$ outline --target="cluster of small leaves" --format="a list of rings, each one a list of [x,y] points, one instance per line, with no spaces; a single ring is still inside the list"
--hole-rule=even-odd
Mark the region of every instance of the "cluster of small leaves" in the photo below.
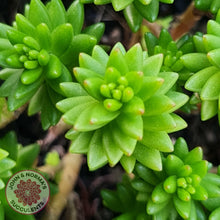
[[[159,11],[159,3],[161,2],[162,3],[171,4],[175,1],[173,0],[80,0],[83,4],[89,3],[93,3],[97,5],[101,5],[111,3],[115,11],[119,11],[123,10],[123,13],[126,20],[129,26],[133,32],[135,32],[139,30],[141,26],[143,19],[144,18],[151,22],[154,22],[157,18]]]
[[[220,64],[219,66],[220,60],[220,10],[217,15],[216,20],[209,20],[207,24],[207,34],[200,36],[194,36],[194,41],[197,48],[198,53],[188,54],[182,56],[181,58],[183,61],[185,66],[189,68],[194,74],[186,81],[185,88],[198,94],[201,100],[201,120],[207,120],[218,114],[219,117],[219,110],[220,80],[220,76],[219,72]]]
[[[40,148],[38,144],[32,144],[24,147],[17,143],[17,139],[15,134],[12,130],[0,139],[0,220],[9,219],[18,219],[31,220],[35,219],[33,215],[25,216],[20,214],[11,209],[6,199],[5,194],[5,190],[4,188],[8,181],[11,176],[15,173],[21,170],[31,169],[35,160],[39,154]]]
[[[57,103],[57,108],[64,113],[62,117],[66,123],[73,125],[73,128],[66,134],[66,138],[73,140],[70,150],[73,153],[84,153],[88,154],[88,165],[91,170],[97,169],[108,162],[112,167],[120,161],[122,165],[127,172],[132,172],[136,159],[145,165],[155,170],[162,170],[160,152],[169,152],[173,151],[173,145],[168,135],[168,133],[183,129],[187,125],[181,118],[173,112],[187,102],[188,97],[184,94],[170,90],[178,78],[178,74],[173,72],[160,72],[163,61],[163,54],[159,54],[149,57],[139,44],[135,45],[126,52],[122,45],[119,43],[114,46],[109,56],[100,46],[95,46],[91,56],[84,53],[80,54],[79,61],[80,67],[73,68],[75,77],[79,83],[61,83],[61,88],[68,98]]]
[[[61,114],[55,107],[55,103],[63,97],[63,93],[59,86],[60,82],[69,82],[73,80],[71,72],[73,67],[78,64],[78,56],[80,52],[84,52],[89,53],[93,47],[103,34],[104,26],[101,22],[88,27],[81,32],[84,20],[84,10],[83,5],[78,0],[74,1],[66,11],[61,0],[52,0],[45,5],[39,0],[32,0],[30,4],[26,9],[25,15],[17,14],[13,27],[4,24],[0,24],[0,66],[4,68],[0,73],[0,79],[5,80],[0,89],[0,96],[8,97],[8,107],[10,111],[14,111],[29,101],[28,115],[32,115],[41,111],[41,120],[43,128],[46,129],[50,126],[56,124],[60,118]]]
[[[195,4],[195,7],[200,10],[204,11],[208,11],[212,13],[212,14],[216,14],[220,8],[220,4],[219,0],[194,0]]]
[[[186,81],[193,73],[188,69],[184,66],[183,61],[179,58],[184,54],[195,52],[195,48],[193,40],[193,37],[189,36],[190,35],[185,35],[176,41],[173,40],[170,34],[167,29],[162,29],[158,38],[150,32],[146,32],[144,36],[148,53],[150,56],[161,53],[165,56],[164,57],[163,64],[160,71],[166,71],[166,72],[170,71],[178,73],[179,75],[178,79],[173,88],[176,91],[182,92]],[[200,101],[197,97],[193,95],[190,99],[181,109],[189,114],[193,109],[198,109],[196,104]]]
[[[135,191],[132,196],[131,190],[127,192],[127,203],[126,200],[124,206],[131,203],[143,208],[139,213],[148,212],[144,219],[151,219],[146,216],[152,216],[152,219],[159,219],[163,220],[174,219],[207,219],[207,215],[211,215],[209,219],[219,219],[220,215],[218,208],[220,191],[220,176],[216,174],[208,172],[209,165],[208,161],[202,160],[202,149],[197,147],[190,151],[188,151],[188,146],[183,138],[179,138],[175,144],[174,152],[166,155],[163,159],[163,171],[154,171],[146,167],[141,164],[137,163],[134,170],[135,177],[131,181],[126,183],[131,187],[132,186]],[[122,192],[117,187],[117,192],[106,190],[102,193],[104,204],[111,209],[117,208],[118,201],[120,202]],[[131,209],[126,209],[124,212],[122,208],[118,208],[117,212],[122,212],[122,215],[127,215],[131,217],[132,213]],[[128,203],[128,195],[130,196],[130,199]]]

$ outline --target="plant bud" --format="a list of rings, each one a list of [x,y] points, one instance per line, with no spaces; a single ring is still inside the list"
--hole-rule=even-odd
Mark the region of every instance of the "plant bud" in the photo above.
[[[117,100],[113,99],[108,99],[104,100],[104,104],[103,102],[105,108],[108,110],[114,112],[112,111],[116,111],[118,110],[122,107],[122,103]]]
[[[126,87],[123,92],[122,95],[122,102],[128,102],[129,101],[133,98],[134,94],[133,89],[130,87]]]

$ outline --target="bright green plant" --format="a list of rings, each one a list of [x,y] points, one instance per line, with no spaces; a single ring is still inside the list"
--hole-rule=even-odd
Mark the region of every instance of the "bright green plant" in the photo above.
[[[157,18],[159,11],[159,6],[160,2],[168,4],[172,4],[175,0],[79,0],[83,3],[93,3],[97,5],[101,5],[111,3],[115,11],[119,11],[123,10],[123,13],[126,20],[129,26],[133,32],[135,32],[139,30],[141,26],[142,22],[144,18],[151,22],[154,22]]]
[[[74,76],[80,84],[76,83],[62,83],[61,87],[68,98],[57,103],[57,108],[65,114],[61,117],[67,123],[74,126],[66,135],[68,139],[73,140],[70,151],[74,153],[88,153],[88,165],[91,170],[97,169],[108,162],[112,167],[120,161],[127,172],[132,172],[136,159],[140,162],[153,169],[158,170],[162,170],[160,152],[169,152],[173,151],[173,145],[167,133],[173,132],[183,128],[187,125],[180,117],[173,112],[187,101],[188,97],[184,94],[173,91],[169,91],[177,80],[178,74],[171,72],[159,72],[163,61],[163,55],[159,54],[151,57],[147,56],[146,52],[143,52],[139,44],[134,45],[127,53],[122,45],[118,43],[112,50],[109,56],[100,46],[95,46],[91,56],[81,53],[79,59],[80,67],[74,68]]]
[[[198,93],[201,100],[201,120],[207,120],[211,118],[217,114],[219,115],[219,106],[218,108],[220,89],[219,85],[220,79],[219,68],[220,68],[219,64],[220,44],[220,36],[218,31],[220,27],[220,13],[218,13],[216,19],[217,20],[209,20],[207,24],[207,34],[200,36],[194,36],[194,40],[197,47],[200,50],[199,53],[189,54],[184,55],[181,59],[183,60],[185,66],[191,69],[195,73],[186,81],[185,88],[188,90]],[[199,65],[193,64],[195,61]]]
[[[208,162],[202,159],[202,149],[197,147],[190,151],[188,151],[188,146],[183,138],[179,138],[176,142],[174,148],[174,152],[165,156],[163,159],[163,171],[153,171],[141,164],[137,163],[134,170],[135,178],[126,182],[126,185],[118,185],[117,192],[108,190],[104,190],[102,193],[104,204],[115,211],[124,213],[121,216],[115,219],[120,219],[124,216],[129,216],[128,219],[133,219],[134,212],[131,208],[131,204],[136,205],[142,209],[138,212],[143,216],[143,219],[151,219],[149,216],[152,216],[152,219],[159,219],[165,220],[172,219],[198,219],[204,219],[211,213],[205,211],[203,207],[203,200],[206,207],[211,203],[210,201],[214,199],[219,201],[220,189],[220,177],[216,174],[207,172],[208,170]],[[217,215],[219,219],[219,213],[216,209],[211,215]],[[124,189],[132,186],[135,191]],[[119,205],[119,202],[121,202],[126,209]],[[146,210],[147,214],[143,214],[144,210]],[[218,202],[215,207],[220,203]],[[207,199],[207,204],[205,203]]]
[[[27,7],[25,16],[17,13],[15,22],[13,27],[1,24],[0,41],[0,65],[5,68],[0,73],[0,79],[5,80],[0,90],[0,95],[4,97],[8,97],[8,107],[10,111],[14,111],[29,101],[28,115],[32,115],[41,111],[41,120],[43,128],[46,129],[50,126],[56,124],[60,118],[61,114],[55,107],[56,102],[60,100],[64,95],[62,91],[59,87],[59,83],[64,82],[69,82],[73,80],[71,72],[73,67],[78,64],[78,54],[81,52],[89,53],[93,47],[100,38],[104,30],[103,23],[98,23],[89,27],[81,32],[84,19],[84,12],[83,5],[78,1],[74,1],[66,11],[60,0],[52,0],[46,6],[39,0],[32,0],[29,7]]]
[[[209,10],[216,15],[215,20],[209,20],[207,27],[207,34],[197,33],[193,36],[186,35],[175,42],[167,30],[163,28],[158,39],[151,33],[144,34],[147,50],[138,43],[127,49],[119,42],[108,52],[98,44],[104,32],[104,23],[98,23],[84,28],[84,4],[91,3],[98,5],[111,3],[115,11],[123,11],[126,20],[132,31],[138,31],[144,18],[152,22],[157,18],[160,3],[172,4],[174,0],[75,0],[66,11],[61,0],[51,0],[45,5],[39,0],[32,0],[26,8],[24,16],[18,13],[12,26],[0,24],[0,78],[3,82],[0,88],[1,102],[0,117],[4,113],[6,118],[11,116],[5,109],[6,101],[9,110],[13,112],[28,103],[28,116],[40,112],[42,125],[45,130],[56,124],[61,119],[73,127],[64,135],[70,142],[69,152],[86,154],[88,166],[92,172],[108,163],[112,167],[120,163],[123,169],[134,178],[124,177],[123,182],[118,184],[116,191],[106,190],[102,191],[103,202],[106,206],[119,214],[117,220],[150,219],[164,220],[169,219],[215,220],[220,218],[220,174],[210,173],[211,164],[203,159],[202,149],[198,147],[189,151],[186,142],[181,137],[173,144],[170,133],[184,129],[188,124],[175,112],[186,107],[188,98],[183,87],[196,94],[189,100],[194,104],[201,101],[201,120],[206,120],[219,113],[220,75],[220,20],[219,1],[195,1],[195,6],[202,10]],[[0,140],[0,219],[34,219],[34,216],[23,216],[12,211],[5,198],[4,188],[8,180],[15,172],[31,168],[39,153],[39,144],[33,144],[23,147],[17,143],[15,133],[10,132]],[[46,165],[56,166],[60,162],[58,152],[48,152],[45,158]]]
[[[220,7],[220,2],[217,0],[194,0],[195,4],[195,7],[199,9],[200,10],[205,11],[209,11],[214,14],[216,14],[218,11]]]

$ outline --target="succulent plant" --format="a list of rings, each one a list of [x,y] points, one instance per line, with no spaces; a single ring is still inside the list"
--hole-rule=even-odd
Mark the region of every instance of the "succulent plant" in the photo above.
[[[163,171],[154,171],[139,163],[136,164],[134,171],[135,177],[129,182],[126,183],[137,191],[132,194],[137,196],[136,198],[132,197],[132,204],[140,204],[145,203],[147,215],[152,216],[152,219],[161,219],[165,220],[172,219],[207,219],[206,215],[211,213],[203,208],[209,205],[203,206],[204,203],[210,204],[212,199],[219,200],[220,190],[220,176],[216,174],[208,172],[209,164],[208,162],[202,159],[203,155],[201,147],[197,147],[190,151],[189,152],[187,144],[183,138],[178,138],[174,147],[174,152],[163,156]],[[104,204],[112,210],[113,203],[117,208],[116,201],[119,191],[117,188],[117,192],[107,190],[102,193]]]
[[[86,28],[81,32],[84,19],[84,10],[83,6],[78,0],[74,1],[66,12],[61,0],[52,0],[45,5],[39,0],[32,0],[30,4],[26,9],[25,15],[17,14],[13,27],[4,24],[0,24],[0,65],[3,69],[0,73],[0,79],[5,80],[0,89],[0,96],[8,97],[8,107],[10,111],[14,111],[29,101],[28,115],[32,115],[41,111],[41,120],[43,128],[46,129],[50,126],[56,124],[60,118],[61,114],[55,107],[55,103],[61,99],[64,95],[59,87],[59,83],[64,82],[69,82],[73,80],[71,72],[73,67],[78,64],[78,56],[80,52],[84,52],[89,53],[100,38],[104,30],[103,23],[98,23]]]
[[[120,220],[122,219],[131,220],[135,219],[140,220],[148,220],[152,218],[146,213],[146,205],[145,203],[140,201],[140,202],[136,200],[137,192],[131,185],[131,180],[125,175],[124,175],[121,183],[118,183],[117,186],[116,190],[102,189],[101,194],[103,201],[104,206],[105,206],[109,209],[118,214],[119,215],[112,220]]]
[[[168,134],[186,127],[185,121],[173,112],[181,106],[186,103],[189,97],[184,94],[173,91],[169,91],[178,78],[178,74],[173,72],[159,72],[163,61],[163,55],[159,54],[154,56],[148,57],[139,44],[134,45],[127,53],[121,43],[117,43],[109,55],[99,46],[95,46],[91,56],[84,53],[80,54],[79,61],[80,67],[74,68],[74,75],[79,83],[61,83],[61,88],[68,98],[57,103],[57,108],[64,113],[62,117],[65,122],[74,126],[66,135],[68,139],[73,140],[70,151],[74,153],[84,153],[88,154],[88,165],[91,170],[95,170],[108,162],[112,167],[120,161],[127,172],[131,172],[135,164],[136,159],[150,168],[157,170],[161,169],[161,162],[160,151],[165,152],[169,152],[173,151],[173,146]]]
[[[184,54],[196,52],[196,49],[194,44],[193,37],[189,36],[188,34],[183,36],[179,40],[175,41],[172,38],[170,34],[167,29],[162,29],[158,38],[150,32],[146,32],[144,36],[148,53],[150,56],[162,53],[164,56],[163,64],[160,71],[170,71],[177,72],[179,75],[178,79],[173,88],[176,91],[183,92],[183,90],[186,80],[193,74],[191,70],[187,69],[184,65],[183,61],[179,58]],[[192,110],[197,109],[197,103],[201,101],[197,99],[194,95],[190,99],[181,109],[189,114]],[[195,35],[196,36],[199,34]]]
[[[220,78],[219,70],[220,66],[219,64],[220,44],[220,13],[219,11],[215,20],[209,20],[207,24],[207,34],[202,36],[198,36],[194,37],[195,43],[200,50],[199,53],[189,54],[184,55],[181,59],[183,60],[185,66],[187,66],[195,73],[186,81],[185,88],[198,94],[201,100],[201,120],[207,120],[211,118],[217,114],[219,115],[219,109],[218,105],[219,101],[220,87],[219,88]],[[203,68],[197,68],[200,66]]]
[[[205,11],[209,11],[214,14],[216,14],[220,8],[220,2],[217,0],[194,0],[195,3],[195,7],[200,10]]]
[[[143,18],[147,19],[148,21],[153,22],[155,21],[158,15],[159,9],[159,3],[161,2],[162,3],[171,4],[175,1],[173,0],[79,0],[83,3],[93,3],[97,5],[101,5],[111,3],[115,11],[119,11],[123,10],[124,16],[129,26],[133,32],[134,32],[138,31],[141,26]]]

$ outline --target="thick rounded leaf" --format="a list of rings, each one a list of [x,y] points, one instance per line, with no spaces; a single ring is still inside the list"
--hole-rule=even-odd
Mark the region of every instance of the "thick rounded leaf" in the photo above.
[[[95,130],[101,127],[105,124],[107,123],[99,124],[92,124],[91,121],[91,110],[92,112],[94,108],[97,104],[98,103],[93,103],[89,105],[90,106],[85,109],[85,111],[84,109],[81,113],[77,118],[75,122],[74,129],[78,131],[88,131]]]
[[[146,210],[149,215],[153,215],[157,213],[158,213],[167,206],[168,206],[168,205],[170,201],[168,200],[162,203],[155,203],[150,199],[147,204]]]
[[[196,92],[200,92],[205,84],[211,76],[213,76],[218,70],[218,68],[212,66],[201,70],[193,75],[186,81],[185,88],[188,90]]]
[[[210,51],[216,49],[220,47],[220,37],[212,35],[213,34],[207,34],[203,36],[203,40],[206,50],[206,51]]]
[[[112,134],[110,130],[109,131],[109,127],[105,127],[103,133],[102,138],[103,143],[103,147],[106,153],[106,155],[108,159],[110,166],[113,166],[117,164],[121,158],[123,154],[123,153],[117,145],[114,140],[112,136]]]
[[[150,131],[169,131],[175,129],[176,125],[176,124],[173,118],[170,114],[166,113],[163,114],[154,116],[149,116],[143,117],[144,129]]]
[[[83,25],[84,19],[84,8],[82,2],[81,4],[79,0],[75,0],[70,6],[67,11],[67,20],[73,27],[74,35],[76,35],[80,33]]]
[[[136,8],[135,8],[133,4],[131,4],[127,6],[123,11],[124,16],[130,28],[133,32],[137,32],[141,26],[141,25],[143,18],[138,12]]]
[[[152,193],[152,201],[157,204],[161,204],[162,203],[170,200],[171,196],[170,194],[165,191],[163,187],[163,183],[161,183],[157,185],[154,189]]]
[[[177,182],[176,184],[177,179],[176,175],[172,175],[174,176],[170,176],[167,178],[166,179],[163,183],[163,188],[166,192],[171,194],[175,192],[176,192],[177,186]]]
[[[181,107],[188,101],[189,97],[183,93],[172,91],[170,91],[165,95],[168,96],[175,104],[176,105],[167,112],[173,112],[180,108]]]
[[[158,0],[154,0],[150,2],[151,3],[147,5],[143,5],[140,1],[134,1],[134,4],[136,8],[142,16],[148,20],[148,21],[153,22],[155,21],[158,15],[159,9],[159,2]]]
[[[200,96],[202,100],[215,100],[219,98],[220,92],[220,72],[218,72],[216,73],[210,77],[206,83],[204,85],[201,91],[201,95]]]
[[[147,192],[151,193],[153,190],[154,188],[155,187],[150,184],[139,178],[136,178],[132,180],[131,184],[134,189],[141,192]]]
[[[117,124],[111,124],[112,127],[111,128],[113,138],[115,142],[120,148],[125,155],[130,156],[133,152],[135,148],[137,142],[138,141],[134,139],[125,134],[118,126]]]
[[[49,17],[51,21],[51,23],[52,29],[53,29],[59,25],[60,25],[66,22],[66,12],[63,4],[61,0],[51,0],[47,5],[47,9]]]
[[[64,113],[79,105],[84,105],[87,101],[87,103],[90,102],[94,101],[92,97],[88,96],[77,96],[75,97],[70,97],[60,101],[56,104],[56,106],[60,111]]]
[[[217,22],[213,20],[209,20],[207,23],[207,33],[212,35],[219,36],[220,38],[220,24]]]
[[[139,116],[133,116],[126,114],[122,114],[117,117],[117,120],[116,120],[119,127],[124,133],[126,135],[137,140],[142,140],[143,136],[143,122],[142,117],[138,115]]]
[[[16,17],[16,23],[18,31],[22,32],[23,33],[28,35],[29,36],[35,37],[36,35],[36,29],[35,27],[27,18],[20,14],[17,14]]]
[[[13,160],[9,158],[2,158],[4,159],[0,160],[0,173],[5,172],[5,171],[13,168],[16,164],[17,163]]]
[[[201,161],[203,157],[203,152],[201,147],[197,147],[193,149],[184,157],[184,163],[187,164],[191,164],[198,161]]]
[[[115,11],[120,11],[124,9],[126,7],[134,1],[132,0],[119,0],[121,1],[115,0],[110,1],[112,2],[113,7]]]
[[[132,156],[129,156],[123,155],[120,160],[120,162],[123,168],[127,173],[131,173],[133,170],[136,162],[136,158],[131,155]]]
[[[160,152],[158,150],[151,148],[148,147],[144,145],[139,142],[138,142],[135,148],[133,155],[137,160],[145,166],[148,167],[153,170],[160,171],[162,170],[162,164]]]
[[[218,110],[218,101],[216,100],[204,100],[203,102],[202,100],[201,111],[201,118],[204,122],[205,121],[211,118],[217,114]]]
[[[28,18],[33,25],[36,26],[41,23],[46,23],[48,27],[51,27],[51,21],[48,14],[47,10],[44,4],[39,0],[31,0],[30,4],[29,15],[28,13]]]
[[[158,90],[156,94],[158,94],[158,95],[167,93],[174,85],[176,82],[179,76],[177,73],[173,72],[161,72],[158,74],[158,78],[159,77],[164,80],[163,84],[162,85],[159,90]]]
[[[87,54],[83,53],[80,53],[79,59],[79,63],[81,68],[85,68],[93,71],[96,73],[101,74],[99,75],[103,76],[105,72],[105,66],[104,66],[98,61],[93,58]]]
[[[135,170],[139,176],[140,177],[145,181],[150,184],[153,185],[157,185],[160,181],[153,171],[150,169],[139,163],[137,163],[135,167]]]
[[[0,148],[0,160],[2,160],[2,159],[7,157],[9,154],[8,152]]]
[[[103,98],[100,92],[100,88],[103,83],[104,85],[104,80],[98,77],[94,77],[92,78],[88,78],[83,81],[83,85],[85,89],[88,93],[90,95],[96,99],[98,100],[102,100]]]
[[[104,205],[110,209],[116,212],[121,212],[121,202],[118,197],[118,193],[116,192],[105,189],[101,191],[101,197],[102,195]]]
[[[69,152],[72,153],[86,154],[88,152],[89,146],[93,133],[94,132],[81,132],[83,133],[79,133],[76,138],[73,139],[71,143],[69,148]]]
[[[143,54],[142,49],[140,44],[137,44],[133,46],[132,47],[130,50],[128,50],[125,56],[126,61],[128,65],[129,71],[142,71],[143,67]]]
[[[84,29],[83,29],[82,33],[83,33],[93,36],[97,39],[97,41],[98,43],[101,39],[104,33],[105,29],[105,24],[101,22],[97,23],[96,23],[87,27]]]
[[[190,164],[190,165],[192,169],[192,173],[198,175],[202,178],[206,175],[208,167],[208,161],[204,160],[200,161],[199,161],[192,163],[194,164]]]
[[[185,202],[187,201],[183,201],[180,199],[175,195],[174,195],[173,199],[174,205],[176,209],[180,216],[184,219],[188,219],[190,215],[191,205],[191,201]]]
[[[218,220],[220,217],[220,207],[216,209],[211,213],[211,215],[209,216],[209,220]]]
[[[71,24],[67,23],[60,25],[54,29],[51,35],[52,40],[51,43],[52,50],[55,55],[59,56],[65,52],[69,46],[72,40],[73,36],[73,29]]]
[[[39,24],[36,28],[37,38],[39,43],[42,49],[43,47],[46,50],[50,49],[51,45],[51,35],[50,31],[48,27],[45,23],[43,23]]]
[[[84,96],[88,95],[87,93],[80,84],[73,82],[63,82],[65,83],[60,83],[60,87],[63,92],[64,93],[66,97],[80,96]]]
[[[153,77],[149,76],[151,77],[144,77],[143,80],[142,87],[138,93],[137,95],[144,101],[148,99],[157,92],[160,87],[161,87],[164,82],[164,79],[162,78],[151,76]]]
[[[157,115],[168,112],[171,109],[175,106],[175,102],[171,101],[173,100],[164,95],[154,95],[144,103],[145,107],[145,111],[144,116],[152,116]]]
[[[173,150],[173,145],[171,140],[167,133],[163,131],[160,131],[156,132],[144,130],[143,139],[142,138],[141,143],[145,145],[150,148],[160,150],[158,151],[167,152],[172,152]]]
[[[158,55],[154,55],[145,59],[143,64],[143,68],[144,76],[158,76],[159,73],[163,62],[163,54],[156,54]]]
[[[176,140],[174,147],[174,151],[173,153],[178,157],[182,159],[185,158],[188,153],[188,147],[186,141],[185,142],[184,138],[180,137]]]
[[[109,58],[107,65],[107,67],[113,67],[117,69],[121,74],[121,75],[125,75],[128,71],[129,72],[128,66],[124,56],[123,53],[119,47],[114,47],[111,52]]]
[[[208,52],[207,56],[209,61],[210,61],[210,63],[218,67],[219,69],[220,65],[219,63],[220,59],[220,48],[213,50],[209,52]]]
[[[28,70],[24,69],[26,70],[24,70],[21,76],[21,80],[23,84],[27,85],[31,84],[37,80],[39,80],[37,79],[41,76],[43,69],[40,67],[36,68],[38,69]]]
[[[92,57],[100,63],[105,67],[106,67],[108,60],[108,55],[102,47],[98,45],[95,45],[92,52]]]
[[[209,66],[210,66],[210,63],[206,55],[207,54],[201,53],[190,53],[183,55],[180,59],[182,60],[186,68],[188,68],[190,71],[195,72],[196,72]]]
[[[165,159],[163,166],[164,164],[164,168],[168,175],[174,175],[178,174],[178,170],[184,165],[183,161],[178,157],[172,154],[171,154],[167,156],[166,161]]]
[[[88,166],[90,170],[91,171],[95,170],[101,167],[106,164],[108,160],[106,156],[105,152],[103,148],[102,139],[102,131],[100,130],[96,130],[98,131],[95,131],[91,139],[89,146],[88,155],[87,153],[88,161]]]

